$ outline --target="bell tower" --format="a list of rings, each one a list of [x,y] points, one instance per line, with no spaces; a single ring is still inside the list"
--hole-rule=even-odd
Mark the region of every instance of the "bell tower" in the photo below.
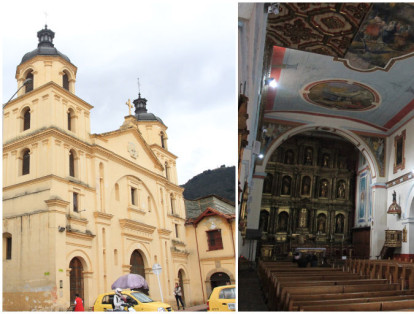
[[[93,107],[75,95],[75,87],[77,67],[73,65],[68,57],[55,48],[53,41],[55,33],[46,26],[37,33],[38,41],[37,48],[25,54],[16,70],[16,76],[18,92],[17,97],[4,105],[4,142],[11,141],[19,137],[51,127],[63,130],[69,134],[84,140],[88,139],[90,129],[89,112]]]

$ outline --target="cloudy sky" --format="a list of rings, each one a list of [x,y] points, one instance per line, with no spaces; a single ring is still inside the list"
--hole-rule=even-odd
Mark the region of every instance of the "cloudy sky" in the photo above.
[[[141,96],[148,100],[146,109],[161,118],[168,127],[169,150],[178,157],[177,164],[179,184],[183,184],[202,171],[216,168],[222,165],[231,166],[236,164],[237,145],[236,130],[236,108],[237,98],[235,73],[236,69],[237,2],[145,1],[32,1],[23,0],[2,2],[0,19],[2,36],[2,103],[6,102],[17,89],[15,77],[16,67],[25,53],[34,50],[38,44],[37,33],[47,22],[48,28],[55,32],[54,44],[59,51],[68,56],[73,64],[78,68],[75,94],[95,107],[91,110],[91,133],[108,132],[119,128],[128,112],[126,101],[136,99],[138,95],[137,77],[140,81]]]

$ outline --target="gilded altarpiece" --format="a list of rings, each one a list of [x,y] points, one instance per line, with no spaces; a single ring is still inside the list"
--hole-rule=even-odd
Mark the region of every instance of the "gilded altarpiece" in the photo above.
[[[267,176],[264,181],[259,227],[262,231],[261,248],[258,252],[266,252],[267,258],[276,258],[280,256],[286,256],[297,248],[310,247],[326,248],[327,254],[344,254],[350,243],[350,233],[354,216],[355,167],[358,154],[353,145],[335,136],[319,137],[302,135],[293,137],[281,145],[272,155],[266,167]]]

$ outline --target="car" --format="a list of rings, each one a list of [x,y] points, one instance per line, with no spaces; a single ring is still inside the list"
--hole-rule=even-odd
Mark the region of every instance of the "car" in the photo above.
[[[122,296],[125,297],[126,303],[133,304],[134,311],[144,311],[149,312],[153,311],[164,312],[168,311],[171,312],[172,308],[170,304],[155,301],[150,298],[145,294],[141,292],[130,290],[122,290]],[[113,310],[113,302],[114,292],[107,292],[99,295],[96,300],[93,306],[93,311],[104,311]]]
[[[207,303],[207,311],[236,311],[235,301],[236,303],[236,292],[235,285],[226,285],[224,286],[219,286],[214,288],[211,294]]]

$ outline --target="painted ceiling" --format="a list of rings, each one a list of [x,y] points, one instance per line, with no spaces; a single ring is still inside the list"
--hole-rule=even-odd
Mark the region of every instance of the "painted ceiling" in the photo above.
[[[271,48],[270,75],[278,81],[278,87],[273,90],[269,89],[265,106],[265,116],[270,118],[290,113],[327,117],[339,117],[368,125],[381,133],[386,133],[413,117],[414,113],[414,4],[406,3],[332,3],[313,4],[309,3],[280,3],[279,14],[269,14],[267,32],[267,41]]]

